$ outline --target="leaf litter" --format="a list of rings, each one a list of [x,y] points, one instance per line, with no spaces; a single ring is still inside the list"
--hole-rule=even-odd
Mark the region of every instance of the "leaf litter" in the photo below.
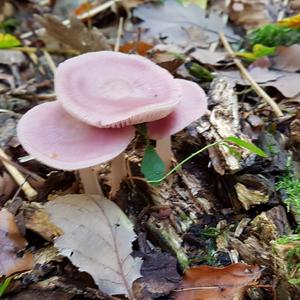
[[[290,1],[289,5],[270,0],[266,1],[234,0],[227,6],[221,1],[165,1],[164,5],[147,1],[128,1],[124,3],[108,4],[103,10],[101,1],[91,1],[88,5],[83,1],[38,1],[34,2],[6,1],[0,16],[0,31],[14,42],[4,47],[21,44],[19,50],[0,50],[1,145],[15,163],[14,167],[25,173],[24,179],[34,186],[39,194],[35,201],[44,203],[51,219],[39,202],[28,203],[20,187],[2,166],[0,186],[3,193],[0,204],[14,212],[24,242],[8,254],[14,268],[32,250],[35,261],[30,266],[18,269],[5,292],[9,297],[18,299],[69,299],[81,297],[89,299],[119,299],[127,294],[132,299],[149,299],[182,297],[186,299],[213,299],[234,298],[268,299],[275,293],[279,299],[295,299],[299,293],[299,238],[296,230],[299,219],[296,207],[287,203],[296,199],[297,181],[286,175],[290,167],[288,156],[293,152],[293,165],[297,166],[297,140],[294,127],[297,123],[299,84],[298,71],[297,17],[285,19],[280,23],[275,20],[297,13],[297,1]],[[206,115],[172,138],[172,160],[175,165],[211,143],[233,136],[260,146],[269,157],[264,158],[248,143],[245,150],[231,143],[229,147],[215,147],[194,156],[157,186],[149,186],[139,172],[146,146],[139,135],[125,154],[128,175],[115,199],[122,209],[102,197],[70,194],[81,192],[78,178],[70,172],[58,172],[27,156],[15,137],[15,128],[19,115],[39,103],[54,100],[52,67],[76,54],[113,48],[119,41],[121,52],[138,53],[151,59],[168,70],[176,77],[195,81],[209,93],[209,111]],[[250,75],[279,105],[285,114],[278,119],[236,69],[231,56],[216,42],[222,30]],[[151,153],[146,170],[146,177],[160,178],[165,172],[156,155],[154,142],[150,141]],[[96,166],[99,181],[105,195],[109,196],[110,165]],[[112,252],[105,249],[114,236],[103,216],[103,210],[116,227],[117,245]],[[117,253],[126,260],[129,273],[121,277],[116,262]],[[67,13],[88,14],[82,22]],[[183,276],[183,286],[194,289],[180,292],[179,280]],[[276,48],[274,52],[257,51],[271,46]],[[244,28],[259,29],[244,36]],[[7,257],[6,248],[1,247],[0,257]],[[222,281],[216,282],[216,276],[225,271]],[[36,173],[42,181],[37,184],[33,178]],[[293,24],[293,29],[282,28],[283,24]],[[278,181],[285,183],[279,191],[276,185]],[[189,282],[186,275],[196,270]],[[243,52],[252,54],[251,62]],[[251,288],[255,279],[260,283]],[[22,284],[23,290],[18,290],[18,284]],[[12,242],[5,237],[2,242]],[[46,179],[47,185],[39,184]],[[241,279],[242,285],[235,285]],[[33,28],[38,35],[32,34]]]

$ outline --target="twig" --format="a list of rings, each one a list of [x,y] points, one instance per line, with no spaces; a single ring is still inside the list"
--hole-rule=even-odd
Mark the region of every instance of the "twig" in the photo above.
[[[62,54],[71,55],[76,55],[80,54],[80,52],[76,50],[70,49],[52,49],[44,48],[26,47],[16,47],[7,49],[9,51],[20,51],[28,54],[30,53],[34,53],[40,50],[45,50],[50,53]]]
[[[120,46],[120,42],[123,31],[123,22],[124,18],[122,16],[119,21],[118,32],[117,31],[117,36],[114,48],[114,51],[117,51],[115,52],[119,51]]]
[[[28,199],[31,200],[35,197],[37,196],[37,191],[31,187],[31,186],[26,180],[26,179],[15,167],[3,160],[2,161],[2,162],[5,167],[10,174],[17,183],[20,187],[21,186],[23,191]],[[10,159],[2,149],[0,149],[0,155],[6,159],[6,160],[10,160]]]
[[[48,64],[50,69],[51,69],[51,70],[54,75],[56,68],[56,66],[51,56],[47,50],[43,50],[43,53],[46,60]]]
[[[274,100],[261,88],[252,77],[243,65],[242,63],[235,55],[224,34],[220,32],[220,38],[224,46],[224,47],[227,51],[232,57],[234,62],[239,69],[243,77],[248,81],[259,96],[267,103],[271,106],[273,110],[277,117],[282,117],[283,115],[282,111],[281,110]]]
[[[98,14],[103,11],[104,11],[112,6],[116,3],[120,1],[121,0],[112,0],[107,2],[106,2],[88,11],[83,13],[78,16],[77,15],[78,19],[83,20],[87,18],[90,18]],[[20,37],[21,39],[25,39],[30,37],[35,33],[31,31],[32,32],[27,32],[21,35]],[[38,34],[45,31],[44,27],[39,29],[34,32],[37,34]],[[68,25],[70,24],[70,20],[68,19],[67,19],[62,22],[64,25]]]

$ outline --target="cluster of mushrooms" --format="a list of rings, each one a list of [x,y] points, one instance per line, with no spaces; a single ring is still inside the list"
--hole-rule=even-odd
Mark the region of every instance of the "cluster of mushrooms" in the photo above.
[[[148,137],[156,141],[156,150],[166,166],[170,167],[171,157],[171,141],[170,136],[178,132],[205,113],[207,104],[205,92],[196,83],[181,79],[176,79],[167,71],[146,58],[140,56],[108,51],[101,51],[84,54],[67,60],[60,64],[55,75],[55,89],[57,100],[37,105],[26,113],[21,119],[18,125],[18,137],[25,150],[35,158],[48,166],[63,170],[79,170],[85,193],[96,194],[101,192],[93,167],[99,164],[112,160],[112,169],[119,182],[126,176],[122,162],[122,154],[135,136],[135,125],[146,123]]]

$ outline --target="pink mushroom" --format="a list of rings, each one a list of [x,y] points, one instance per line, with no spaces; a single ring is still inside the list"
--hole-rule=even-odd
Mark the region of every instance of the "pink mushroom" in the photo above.
[[[160,119],[171,113],[179,102],[182,93],[180,86],[170,73],[144,57],[108,51],[103,51],[84,54],[66,61],[59,65],[55,79],[55,88],[58,100],[62,105],[70,114],[88,124],[102,128],[105,127],[120,127],[152,121]]]
[[[133,138],[135,130],[132,126],[116,129],[111,128],[107,129],[100,129],[84,123],[74,118],[65,111],[57,101],[38,105],[26,113],[22,118],[18,124],[18,138],[26,151],[46,165],[59,169],[66,170],[79,170],[80,175],[85,192],[93,194],[99,192],[98,182],[95,178],[95,175],[90,167],[111,160],[125,150],[127,146]]]
[[[58,101],[39,105],[26,113],[18,124],[18,136],[25,149],[36,158],[45,164],[63,170],[79,170],[86,193],[96,193],[99,189],[98,181],[92,169],[95,165],[112,160],[112,192],[116,192],[122,179],[126,174],[123,152],[134,136],[134,129],[133,124],[147,123],[150,139],[157,139],[157,151],[168,167],[171,160],[171,144],[170,135],[179,131],[198,118],[205,112],[206,104],[206,98],[204,92],[197,84],[184,80],[175,79],[165,70],[145,58],[138,56],[106,51],[84,54],[66,61],[59,66],[55,79],[55,88]]]
[[[172,154],[171,145],[171,138],[170,136],[180,131],[203,115],[207,108],[207,102],[205,93],[196,83],[181,79],[174,79],[180,84],[182,91],[182,97],[180,102],[172,112],[171,114],[164,118],[156,121],[150,122],[147,125],[149,138],[156,140],[156,151],[165,164],[167,169],[170,167]]]

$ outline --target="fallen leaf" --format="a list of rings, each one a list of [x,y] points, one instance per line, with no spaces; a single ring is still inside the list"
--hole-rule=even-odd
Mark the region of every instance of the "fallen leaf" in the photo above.
[[[291,72],[296,72],[300,70],[300,45],[296,44],[295,45],[288,47],[286,47],[282,46],[277,48],[277,52],[275,57],[273,58],[273,62],[274,62],[272,67],[279,70]]]
[[[223,268],[220,268],[208,266],[202,266],[189,268],[185,273],[182,286],[183,291],[178,292],[176,296],[176,300],[224,300],[222,299],[231,300],[243,300],[243,295],[247,287],[260,277],[261,273],[259,267],[240,263],[236,263]]]
[[[33,267],[33,257],[31,253],[27,252],[20,256],[20,251],[24,250],[27,245],[27,241],[25,239],[21,234],[15,222],[13,215],[5,209],[0,210],[0,276],[9,276],[14,273],[28,270]]]
[[[88,272],[94,279],[96,283],[103,292],[113,295],[118,294],[124,294],[129,295],[132,299],[132,293],[131,289],[133,281],[140,277],[140,269],[142,262],[139,258],[133,258],[130,254],[132,250],[132,242],[136,237],[133,230],[133,226],[126,216],[116,204],[102,196],[83,195],[69,195],[58,197],[54,200],[46,203],[45,208],[50,215],[51,221],[63,230],[64,234],[55,240],[55,245],[59,250],[61,254],[69,258],[74,265],[78,266],[80,270]]]
[[[256,28],[264,24],[270,23],[272,20],[271,15],[268,8],[270,7],[270,0],[232,0],[229,9],[229,16],[231,20],[236,24],[241,25],[248,29],[251,28]]]
[[[220,65],[218,62],[225,60],[227,55],[226,52],[214,52],[207,50],[198,48],[195,51],[191,53],[191,57],[195,59],[199,62],[203,64],[206,64],[214,66],[219,65]]]
[[[22,207],[23,216],[26,228],[38,234],[48,241],[52,241],[55,238],[63,234],[63,231],[56,226],[50,221],[49,216],[43,208],[37,203],[32,202],[24,204]]]
[[[278,21],[277,23],[281,26],[293,28],[299,29],[300,27],[300,14],[299,14],[297,15],[296,15],[286,18],[283,19]]]
[[[142,41],[139,41],[135,42],[129,42],[125,44],[120,47],[120,52],[129,53],[135,53],[144,56],[146,56],[148,51],[153,48],[153,45],[147,43]]]
[[[77,16],[87,12],[91,10],[91,9],[95,7],[95,3],[85,2],[83,3],[74,10],[74,11]]]
[[[163,296],[168,294],[177,287],[181,279],[181,278],[177,271],[177,262],[176,258],[167,253],[154,253],[143,256],[143,264],[141,269],[141,273],[143,277],[135,281],[133,286],[134,292],[136,299],[141,300],[146,300],[155,298]]]
[[[90,30],[84,26],[84,24],[74,15],[70,17],[70,26],[66,26],[62,23],[56,18],[50,15],[43,16],[43,17],[36,15],[36,19],[40,22],[42,26],[46,28],[47,32],[50,36],[54,38],[61,43],[67,45],[81,53],[96,51],[107,50],[112,50],[106,39],[104,35],[98,29],[94,28]]]
[[[166,37],[166,40],[184,46],[188,44],[189,40],[189,35],[187,31],[191,26],[196,26],[204,30],[210,43],[211,42],[218,40],[219,32],[223,32],[229,40],[237,40],[238,38],[229,27],[225,25],[221,17],[214,13],[210,13],[208,18],[207,16],[207,12],[198,6],[193,4],[185,7],[176,1],[170,0],[166,0],[163,5],[159,5],[147,4],[137,7],[134,12],[134,16],[139,18],[145,21],[140,26],[149,30],[142,35],[144,36],[152,38]]]
[[[291,98],[296,97],[300,92],[300,84],[299,86],[300,78],[300,73],[294,73],[281,71],[277,71],[271,70],[264,68],[254,67],[249,72],[252,77],[256,82],[262,86],[271,86],[275,88],[280,92],[286,97]],[[241,85],[250,85],[248,81],[243,79],[239,71],[222,71],[218,72],[233,82],[237,83]]]
[[[4,33],[0,33],[0,49],[11,48],[16,47],[21,45],[21,42],[13,35]]]

